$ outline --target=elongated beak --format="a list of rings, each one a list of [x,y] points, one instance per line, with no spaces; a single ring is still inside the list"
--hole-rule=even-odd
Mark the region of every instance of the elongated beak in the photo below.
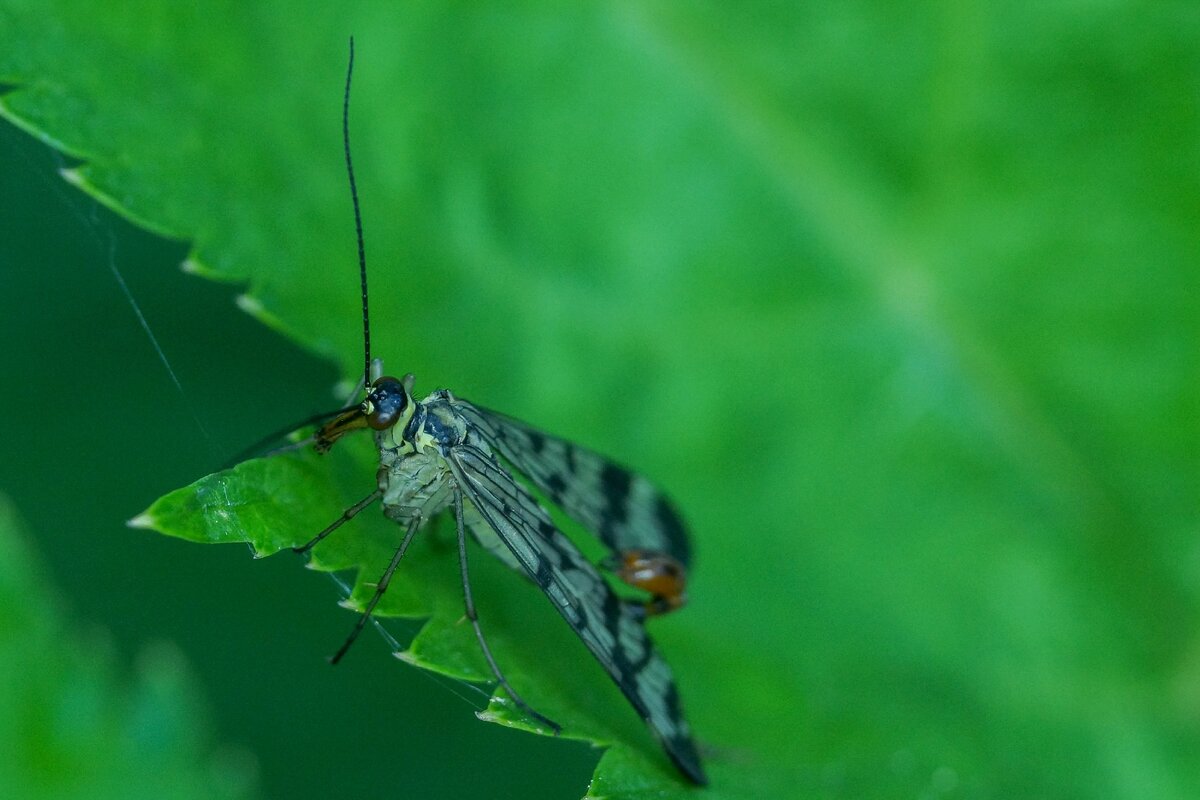
[[[358,429],[367,428],[367,418],[361,408],[355,408],[336,417],[318,430],[314,438],[314,447],[319,454],[324,454],[328,452],[336,441],[346,434]]]

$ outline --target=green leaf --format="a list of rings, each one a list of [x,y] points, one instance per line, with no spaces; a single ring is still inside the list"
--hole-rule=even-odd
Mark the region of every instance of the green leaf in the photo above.
[[[681,785],[678,777],[600,667],[594,663],[537,590],[479,550],[472,561],[472,586],[484,618],[490,643],[510,679],[537,709],[563,725],[563,736],[635,749],[644,755],[629,758],[637,768],[624,767],[634,785],[653,786],[660,793]],[[362,475],[374,475],[371,447],[347,448],[341,444],[328,460],[309,453],[250,460],[164,496],[129,524],[200,543],[247,543],[261,557],[307,542],[313,536],[312,519],[335,520],[362,490]],[[408,647],[396,654],[405,662],[464,681],[488,681],[491,675],[469,625],[465,624],[456,548],[436,525],[414,544],[375,613],[379,616],[429,618]],[[358,569],[351,602],[359,610],[370,597],[399,540],[401,529],[375,514],[363,514],[350,535],[335,534],[314,549],[308,566],[320,570]],[[545,734],[537,722],[527,718],[501,691],[479,715],[482,719]],[[327,460],[334,461],[332,470],[321,470]]]
[[[1192,4],[997,4],[930,8],[891,4],[617,4],[558,13],[532,5],[315,5],[141,8],[9,2],[0,5],[0,78],[19,85],[3,99],[3,113],[84,160],[73,180],[137,220],[192,242],[191,268],[208,277],[249,282],[245,308],[340,364],[349,381],[361,371],[353,232],[340,157],[339,119],[346,35],[359,35],[352,125],[371,265],[373,346],[389,365],[612,454],[667,485],[693,524],[699,557],[688,610],[653,623],[708,754],[713,796],[970,796],[1195,797],[1199,791],[1196,664],[1200,571],[1195,259],[1200,250],[1195,67],[1200,24]],[[515,685],[572,734],[607,744],[592,796],[688,795],[636,719],[533,590],[497,564],[473,559],[484,622]],[[369,447],[324,464],[300,455],[211,477],[150,510],[155,524],[189,538],[238,536],[226,513],[263,554],[313,535],[374,485]],[[463,626],[452,548],[431,531],[398,573],[385,612],[431,619],[408,651],[409,660],[465,678],[485,674]],[[400,531],[367,513],[316,553],[322,569],[362,566],[355,597],[361,603]]]
[[[179,652],[165,643],[149,647],[139,656],[132,678],[123,674],[107,640],[97,632],[85,635],[67,619],[6,496],[0,495],[0,684],[0,796],[27,798],[237,798],[253,796],[249,757],[232,750],[214,750],[193,677]]]

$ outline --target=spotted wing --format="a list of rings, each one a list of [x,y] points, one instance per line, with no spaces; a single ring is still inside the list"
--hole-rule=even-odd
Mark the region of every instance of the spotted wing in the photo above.
[[[455,400],[459,410],[509,462],[573,519],[592,532],[615,553],[643,550],[667,553],[686,568],[690,562],[690,546],[680,516],[665,495],[647,479],[586,448],[542,432],[520,421],[461,400]]]
[[[598,572],[555,525],[529,492],[501,467],[495,456],[470,443],[451,448],[446,458],[458,486],[485,523],[495,531],[524,571],[542,590],[625,695],[662,744],[671,759],[691,779],[702,784],[706,780],[682,710],[670,668],[654,648],[637,613],[619,599]]]

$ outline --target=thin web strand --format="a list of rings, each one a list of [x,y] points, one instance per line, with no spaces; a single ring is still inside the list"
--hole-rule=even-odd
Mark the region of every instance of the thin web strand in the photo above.
[[[84,193],[89,208],[86,214],[78,208],[76,195],[64,191],[61,185],[49,179],[39,171],[35,171],[40,181],[51,190],[69,212],[80,224],[85,233],[105,255],[108,269],[159,359],[180,396],[185,408],[213,453],[219,455],[221,451],[212,435],[202,421],[188,394],[125,279],[117,263],[117,238],[115,232],[100,218],[99,203]],[[69,169],[61,153],[52,146],[46,145],[59,174],[64,175]],[[34,161],[23,141],[13,137],[11,143],[28,161]]]
[[[211,434],[202,421],[190,398],[157,338],[117,265],[115,235],[109,229],[108,267],[116,282],[171,380],[179,394],[184,405],[212,451],[219,455],[221,451]]]

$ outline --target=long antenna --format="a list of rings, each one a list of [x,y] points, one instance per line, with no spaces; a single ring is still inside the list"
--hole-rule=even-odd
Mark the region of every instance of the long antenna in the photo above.
[[[351,82],[354,62],[354,40],[352,35],[349,40],[349,57],[343,107],[343,132],[345,159],[354,210],[360,271],[364,344],[364,386],[370,392],[370,370],[371,366],[369,314],[368,309],[368,289],[363,228],[350,147],[349,116]]]

